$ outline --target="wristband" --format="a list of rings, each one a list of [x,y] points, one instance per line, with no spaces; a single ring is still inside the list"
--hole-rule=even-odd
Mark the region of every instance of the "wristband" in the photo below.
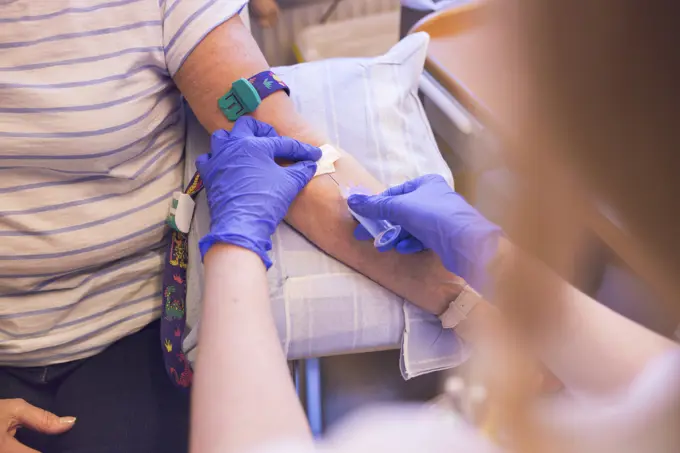
[[[247,79],[242,78],[232,83],[232,87],[225,95],[218,99],[218,106],[228,120],[233,122],[243,115],[254,112],[263,100],[268,96],[278,91],[283,90],[289,96],[290,90],[286,84],[271,71],[264,71]]]
[[[466,285],[458,296],[454,301],[451,301],[447,309],[439,317],[444,328],[449,329],[453,329],[458,326],[461,322],[467,319],[467,315],[471,312],[480,301],[481,297],[473,288],[468,285]]]

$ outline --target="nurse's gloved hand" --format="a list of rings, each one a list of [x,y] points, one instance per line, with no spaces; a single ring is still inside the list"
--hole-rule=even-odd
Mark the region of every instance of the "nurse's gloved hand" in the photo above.
[[[427,175],[391,188],[381,194],[373,196],[353,195],[348,198],[348,205],[357,214],[373,219],[383,219],[399,225],[413,237],[407,236],[395,246],[397,252],[408,253],[421,249],[418,242],[437,253],[448,270],[462,277],[474,288],[481,292],[486,276],[486,267],[496,254],[499,239],[502,235],[501,228],[487,220],[448,185],[444,178],[438,175]],[[367,232],[358,226],[355,236],[359,238],[366,238]]]
[[[203,258],[211,246],[216,243],[229,243],[251,250],[260,256],[268,269],[272,264],[267,254],[271,247],[271,237],[277,226],[283,219],[296,196],[314,176],[316,169],[316,162],[321,156],[320,149],[287,137],[280,137],[271,126],[244,115],[237,120],[232,131],[217,130],[211,137],[211,153],[197,157],[196,166],[205,186],[211,218],[210,233],[200,240],[199,247]],[[287,167],[282,167],[275,162],[275,158],[297,162]]]

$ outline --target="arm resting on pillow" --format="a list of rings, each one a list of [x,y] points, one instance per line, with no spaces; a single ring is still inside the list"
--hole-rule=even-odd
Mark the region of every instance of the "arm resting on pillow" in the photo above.
[[[298,197],[288,213],[287,222],[324,251],[385,287],[432,313],[440,314],[460,291],[461,281],[444,269],[438,257],[430,251],[411,255],[400,255],[395,252],[379,253],[368,243],[354,240],[352,233],[356,223],[351,217],[335,183],[327,174],[314,179]],[[252,36],[239,17],[235,16],[214,30],[196,47],[175,76],[175,81],[201,123],[210,132],[223,128],[228,130],[232,125],[218,109],[217,99],[229,90],[233,81],[268,69],[268,65]],[[284,93],[278,92],[265,99],[255,113],[255,117],[274,126],[278,133],[318,146],[325,142],[324,138],[314,131],[295,111],[293,103]],[[339,183],[350,182],[361,185],[377,192],[385,188],[350,156],[345,154],[336,164],[335,178]]]

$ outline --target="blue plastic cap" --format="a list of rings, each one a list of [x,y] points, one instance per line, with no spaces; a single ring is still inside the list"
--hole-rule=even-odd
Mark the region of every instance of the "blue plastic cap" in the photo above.
[[[261,102],[260,96],[254,86],[246,78],[242,78],[232,83],[232,89],[218,100],[218,106],[228,120],[234,122],[240,117],[245,114],[254,112]]]

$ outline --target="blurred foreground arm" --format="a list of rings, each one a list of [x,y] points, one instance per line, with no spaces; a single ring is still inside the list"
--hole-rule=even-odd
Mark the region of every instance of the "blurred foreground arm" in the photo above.
[[[461,276],[480,292],[488,294],[490,280],[496,275],[502,281],[499,290],[505,292],[490,299],[502,302],[512,297],[513,305],[500,307],[505,317],[513,319],[520,328],[519,335],[527,340],[528,354],[535,352],[555,376],[568,388],[576,392],[603,393],[619,390],[627,386],[642,372],[649,362],[677,345],[671,341],[614,312],[571,286],[546,266],[522,252],[503,237],[501,229],[487,220],[448,186],[441,176],[427,175],[392,188],[376,196],[353,195],[348,200],[350,207],[361,216],[377,219],[386,219],[403,226],[412,236],[395,247],[405,253],[420,248],[413,243],[418,241],[439,254],[448,270]],[[488,343],[488,338],[503,330],[497,310],[482,300],[455,331],[474,343]],[[358,226],[355,236],[362,240],[365,235]]]
[[[501,240],[496,264],[499,275],[513,275],[513,269],[526,269],[531,279],[550,289],[558,299],[540,301],[536,303],[554,304],[555,310],[548,308],[546,316],[528,316],[525,333],[544,363],[564,384],[567,388],[577,393],[596,394],[615,392],[626,388],[639,376],[651,361],[678,346],[672,341],[646,328],[610,309],[570,285],[546,266],[521,251],[506,240]],[[532,287],[526,289],[527,300],[531,298]]]

